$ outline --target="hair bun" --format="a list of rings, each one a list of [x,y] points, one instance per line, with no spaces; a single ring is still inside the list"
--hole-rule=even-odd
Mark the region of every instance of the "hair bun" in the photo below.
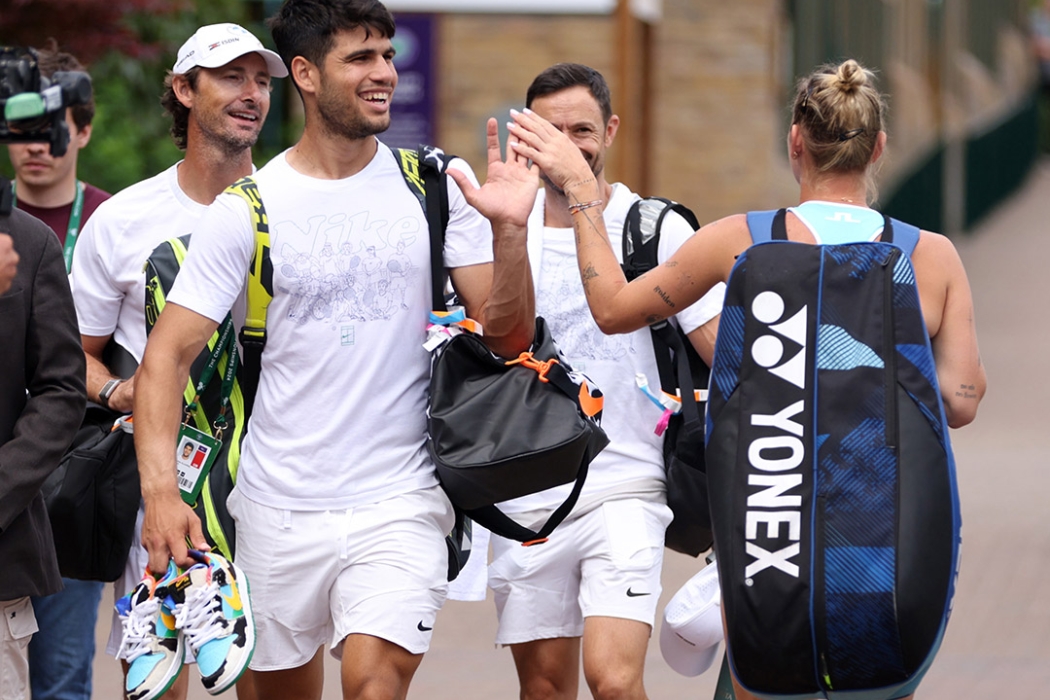
[[[836,85],[841,91],[849,93],[853,92],[861,88],[868,82],[866,73],[854,59],[849,59],[840,64],[836,72]]]

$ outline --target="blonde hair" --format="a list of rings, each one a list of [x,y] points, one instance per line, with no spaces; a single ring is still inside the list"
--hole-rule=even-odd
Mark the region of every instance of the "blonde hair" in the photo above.
[[[880,131],[884,130],[885,101],[875,86],[875,74],[851,58],[838,65],[826,64],[799,82],[792,110],[792,124],[799,124],[806,148],[819,172],[856,172],[866,170],[871,161]]]

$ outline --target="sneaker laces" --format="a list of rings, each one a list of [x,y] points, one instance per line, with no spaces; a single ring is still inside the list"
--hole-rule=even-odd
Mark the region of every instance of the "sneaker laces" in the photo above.
[[[176,628],[183,631],[192,649],[196,651],[208,642],[225,635],[225,619],[222,613],[222,606],[219,597],[220,592],[218,584],[212,580],[207,586],[196,586],[187,591],[185,602],[177,605],[175,611]]]
[[[117,658],[124,658],[129,664],[139,657],[152,652],[150,642],[156,638],[155,629],[155,621],[162,602],[157,598],[151,597],[133,606],[130,610],[123,624],[123,633]]]

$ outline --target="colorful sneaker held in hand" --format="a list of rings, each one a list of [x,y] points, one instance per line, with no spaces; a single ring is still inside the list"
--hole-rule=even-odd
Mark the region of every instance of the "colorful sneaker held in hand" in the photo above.
[[[125,685],[125,692],[127,700],[152,700],[164,694],[173,684],[183,665],[185,648],[182,635],[178,632],[173,612],[164,602],[165,586],[177,578],[178,570],[170,561],[165,576],[157,578],[147,570],[141,582],[128,594],[117,601],[115,606],[122,621],[123,634],[118,657],[126,660],[129,665]]]
[[[174,611],[176,627],[184,636],[195,656],[205,689],[211,694],[216,695],[223,692],[235,683],[247,667],[253,653],[255,644],[255,629],[250,604],[247,579],[239,568],[218,554],[190,551],[191,556],[201,562],[188,569],[168,585],[166,602]]]

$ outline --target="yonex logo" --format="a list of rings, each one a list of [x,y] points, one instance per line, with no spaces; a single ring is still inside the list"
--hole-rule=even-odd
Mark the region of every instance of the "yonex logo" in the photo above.
[[[751,586],[755,575],[772,567],[796,579],[799,575],[799,566],[790,560],[800,553],[802,497],[788,492],[803,485],[802,471],[795,471],[805,462],[806,452],[804,420],[798,415],[806,412],[805,393],[780,389],[776,393],[786,405],[774,413],[751,413],[749,423],[753,430],[747,451],[748,463],[752,470],[748,475],[748,485],[760,488],[748,494],[745,527],[745,552],[754,559],[745,568],[746,583]],[[756,295],[751,306],[752,316],[771,331],[758,336],[749,350],[755,363],[802,391],[806,385],[806,341],[808,329],[808,307],[804,306],[784,321],[786,303],[778,293],[767,291]],[[784,339],[799,347],[790,357]],[[790,544],[783,546],[783,528]]]
[[[778,335],[766,334],[756,339],[751,346],[752,357],[757,364],[768,369],[771,373],[801,388],[805,388],[807,315],[808,306],[804,306],[790,318],[782,321],[785,311],[784,301],[780,295],[774,292],[766,291],[756,296],[752,303],[752,316]],[[787,338],[801,347],[790,359],[784,360],[785,346],[782,338]]]

